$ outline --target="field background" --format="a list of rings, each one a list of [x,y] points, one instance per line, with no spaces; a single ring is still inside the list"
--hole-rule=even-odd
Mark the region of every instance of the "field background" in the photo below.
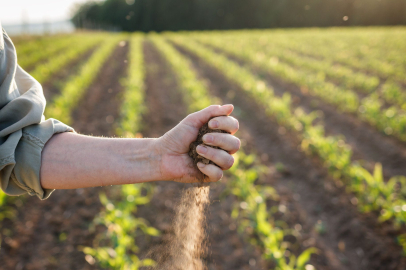
[[[406,27],[360,27],[356,28],[326,28],[189,32],[156,34],[92,32],[81,32],[65,35],[12,37],[17,50],[19,64],[42,84],[47,101],[46,118],[57,118],[71,125],[79,133],[98,136],[159,137],[174,126],[189,113],[211,104],[234,103],[235,109],[233,115],[239,119],[241,128],[237,134],[244,144],[236,165],[220,183],[211,184],[211,203],[207,215],[209,250],[204,259],[209,269],[389,269],[406,269],[406,111]],[[45,202],[29,196],[11,197],[0,194],[1,249],[0,258],[2,269],[138,269],[142,264],[149,265],[147,251],[167,238],[171,233],[170,225],[179,195],[185,184],[165,183],[55,191]]]

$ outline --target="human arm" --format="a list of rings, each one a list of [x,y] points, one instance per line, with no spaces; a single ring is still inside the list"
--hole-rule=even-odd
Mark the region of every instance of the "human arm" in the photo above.
[[[203,110],[190,115],[160,138],[131,139],[109,138],[101,138],[69,133],[65,133],[54,135],[45,146],[42,154],[41,177],[41,185],[47,189],[66,189],[157,181],[197,182],[203,177],[202,173],[208,176],[205,181],[218,181],[224,175],[222,170],[229,169],[232,165],[234,160],[231,154],[235,153],[240,147],[240,141],[233,135],[238,129],[238,121],[229,115],[233,109],[232,104],[222,106],[211,106]],[[200,127],[212,117],[217,117],[210,120],[209,127],[226,130],[232,134],[216,133],[211,133],[212,142],[207,141],[207,136],[203,137],[204,142],[209,145],[218,146],[227,151],[207,147],[207,151],[204,155],[199,147],[197,151],[220,166],[221,168],[211,164],[200,166],[198,171],[194,166],[191,159],[188,155],[189,146],[196,138]],[[211,126],[217,122],[218,126]]]
[[[218,181],[223,175],[222,170],[229,169],[232,165],[234,160],[231,154],[235,153],[240,147],[240,140],[233,135],[238,129],[238,121],[232,117],[222,115],[229,115],[233,109],[233,105],[212,106],[188,116],[175,127],[160,138],[131,139],[109,138],[102,138],[65,133],[53,136],[45,146],[42,155],[41,178],[41,185],[47,189],[66,189],[157,181],[173,180],[180,182],[196,182],[203,177],[202,173],[208,176],[205,181]],[[197,152],[220,166],[199,164],[199,171],[194,167],[191,159],[188,155],[189,146],[196,138],[200,127],[212,117],[217,117],[210,120],[209,127],[226,130],[232,134],[216,133],[211,133],[212,141],[207,141],[207,134],[203,139],[206,144],[220,147],[227,151],[206,147],[198,147]],[[211,124],[218,123],[217,127]],[[206,153],[201,152],[206,149]]]

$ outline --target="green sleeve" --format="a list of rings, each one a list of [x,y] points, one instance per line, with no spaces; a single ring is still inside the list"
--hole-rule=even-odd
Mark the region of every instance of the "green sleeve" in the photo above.
[[[17,57],[14,46],[3,29],[0,38],[0,180],[1,188],[6,194],[13,195],[20,195],[26,193],[37,196],[41,199],[45,199],[50,195],[53,190],[43,189],[40,184],[40,178],[41,156],[42,150],[47,141],[56,133],[67,132],[75,132],[72,128],[54,119],[49,119],[45,121],[44,112],[46,103],[41,86],[37,81],[17,65]]]

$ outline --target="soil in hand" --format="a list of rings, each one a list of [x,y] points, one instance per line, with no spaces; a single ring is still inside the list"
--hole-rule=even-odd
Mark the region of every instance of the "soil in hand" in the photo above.
[[[197,167],[197,162],[201,162],[205,164],[213,164],[217,166],[219,166],[218,165],[211,161],[199,155],[196,150],[197,146],[201,144],[205,145],[203,142],[203,136],[208,133],[229,133],[227,132],[222,130],[216,129],[209,129],[208,122],[200,128],[198,133],[197,140],[191,143],[189,147],[189,155],[193,160],[194,165]],[[209,146],[217,149],[221,149],[219,147],[211,146]]]

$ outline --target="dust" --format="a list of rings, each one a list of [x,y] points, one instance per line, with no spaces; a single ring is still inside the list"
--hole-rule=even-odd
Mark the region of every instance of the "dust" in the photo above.
[[[199,186],[190,188],[183,191],[179,204],[176,210],[176,215],[173,222],[173,233],[165,243],[152,252],[152,257],[158,264],[150,269],[157,270],[203,270],[207,269],[202,259],[207,251],[206,233],[205,229],[206,223],[206,210],[209,203],[209,192],[210,188],[208,184],[199,184]]]

